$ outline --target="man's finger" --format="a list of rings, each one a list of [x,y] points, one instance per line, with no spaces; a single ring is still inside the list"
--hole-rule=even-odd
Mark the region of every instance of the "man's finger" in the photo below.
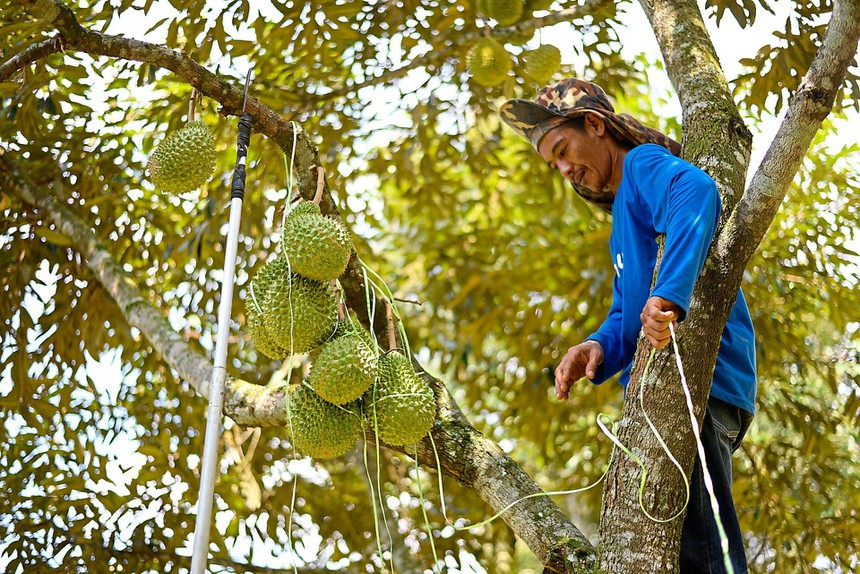
[[[642,330],[645,335],[652,339],[656,341],[664,341],[670,339],[671,335],[668,328],[656,329],[648,325],[644,325]]]
[[[653,348],[658,349],[658,350],[663,348],[668,345],[668,340],[657,340],[652,337],[649,336],[648,338]]]
[[[564,383],[558,382],[556,385],[556,393],[558,400],[565,400],[568,396],[569,386]]]
[[[590,379],[594,379],[596,372],[596,370],[599,365],[600,352],[597,348],[593,348],[589,351],[588,358],[588,362],[586,366],[586,376]]]

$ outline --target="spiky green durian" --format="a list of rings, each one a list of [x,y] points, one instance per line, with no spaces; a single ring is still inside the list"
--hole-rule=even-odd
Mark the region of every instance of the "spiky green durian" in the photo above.
[[[524,0],[486,0],[486,7],[487,15],[496,20],[500,26],[508,26],[516,23],[522,17],[524,10]]]
[[[245,301],[246,315],[246,329],[250,334],[252,342],[258,351],[274,359],[284,359],[289,353],[289,349],[277,344],[264,325],[262,304],[275,276],[282,271],[280,267],[282,263],[274,261],[264,265],[250,282],[248,295]]]
[[[335,294],[327,282],[310,280],[290,271],[286,258],[278,257],[266,264],[261,272],[266,277],[267,286],[261,302],[259,297],[263,329],[273,345],[297,353],[308,353],[326,342],[332,335],[337,325],[337,303]]]
[[[250,334],[252,343],[257,350],[267,356],[274,359],[283,359],[289,355],[289,349],[279,346],[268,333],[263,323],[262,314],[260,310],[255,306],[253,302],[246,302],[246,328]]]
[[[426,435],[431,428],[435,419],[435,403],[432,391],[417,375],[406,356],[397,351],[392,351],[380,357],[377,369],[377,381],[365,396],[366,415],[381,440],[395,446],[415,443]]]
[[[337,405],[342,405],[357,400],[369,389],[376,377],[377,363],[376,353],[365,343],[357,329],[328,341],[316,358],[308,376],[308,382],[322,399]]]
[[[333,338],[340,337],[349,334],[358,334],[367,347],[376,354],[377,345],[370,333],[364,326],[360,324],[357,317],[353,311],[350,311],[350,316],[339,321]]]
[[[503,46],[491,38],[485,38],[478,41],[470,50],[467,56],[467,66],[478,84],[489,87],[496,86],[504,82],[512,66],[511,58]]]
[[[288,397],[288,419],[287,424],[291,434],[293,445],[299,453],[319,459],[333,458],[344,454],[353,448],[362,434],[362,420],[357,402],[339,406],[326,402],[304,383],[290,390]]]
[[[168,136],[153,152],[149,160],[148,169],[152,181],[158,188],[171,193],[182,193],[194,190],[206,183],[215,169],[215,154],[214,139],[208,126],[202,121],[193,121],[188,123],[181,129]]]
[[[299,204],[288,216],[282,230],[282,251],[289,259],[294,271],[307,278],[324,281],[337,278],[345,271],[353,246],[349,232],[341,222],[333,218],[322,215],[319,206],[308,200]]]
[[[557,47],[547,44],[539,47],[524,54],[525,64],[525,72],[533,79],[541,83],[547,83],[558,70],[561,64],[561,52]]]

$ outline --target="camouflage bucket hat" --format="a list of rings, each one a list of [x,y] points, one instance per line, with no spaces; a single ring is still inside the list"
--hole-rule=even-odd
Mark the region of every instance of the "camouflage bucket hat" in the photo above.
[[[534,101],[519,99],[512,99],[503,104],[500,109],[502,119],[537,149],[543,136],[552,129],[563,124],[569,119],[593,112],[605,120],[607,128],[616,138],[628,142],[634,146],[646,143],[654,143],[665,147],[674,155],[679,156],[681,149],[681,145],[659,131],[644,125],[631,115],[616,113],[603,89],[595,84],[575,78],[569,78],[540,89]]]

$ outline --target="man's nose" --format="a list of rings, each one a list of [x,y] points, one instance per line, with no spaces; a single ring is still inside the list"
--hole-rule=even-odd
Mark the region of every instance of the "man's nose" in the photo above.
[[[571,163],[565,161],[557,162],[557,168],[564,177],[569,180],[573,177],[573,167]]]

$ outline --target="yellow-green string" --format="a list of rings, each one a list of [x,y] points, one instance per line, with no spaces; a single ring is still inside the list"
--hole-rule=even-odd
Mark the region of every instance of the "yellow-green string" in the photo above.
[[[396,572],[394,567],[393,558],[393,538],[389,527],[385,510],[385,504],[381,486],[381,458],[380,453],[381,449],[378,434],[377,410],[375,406],[377,386],[374,383],[372,392],[373,420],[373,424],[376,454],[377,474],[377,482],[376,484],[384,526],[388,535],[391,546],[389,553],[389,562],[392,573]],[[369,291],[370,285],[367,274],[367,267],[365,266],[363,270],[365,289],[365,298],[367,303],[369,322],[371,326],[374,325],[376,310],[376,299],[371,300]],[[377,365],[379,359],[378,346],[377,344]],[[380,554],[380,560],[384,562],[384,555]]]
[[[652,347],[640,383],[638,396],[641,409],[648,425],[661,447],[673,464],[678,470],[684,483],[685,491],[685,499],[683,505],[675,514],[668,518],[664,519],[660,519],[653,516],[648,512],[644,504],[644,491],[645,473],[643,472],[642,484],[639,491],[639,505],[642,510],[651,521],[658,523],[665,523],[673,521],[680,516],[686,509],[689,503],[690,497],[690,486],[689,481],[683,468],[673,455],[656,427],[653,423],[645,410],[643,398],[646,381],[648,372],[655,354],[656,349]]]
[[[420,477],[420,466],[418,461],[417,446],[416,446],[414,457],[416,482],[419,494],[419,500],[426,528],[428,533],[428,537],[434,559],[434,571],[438,572],[439,566],[439,562],[432,529],[426,509],[425,499],[423,493],[422,485]]]
[[[284,253],[288,268],[288,295],[290,318],[290,344],[289,355],[284,360],[289,360],[289,367],[286,378],[285,397],[286,415],[287,415],[291,444],[295,441],[291,413],[290,388],[294,363],[294,336],[293,332],[294,314],[292,303],[292,272],[289,257]],[[285,155],[284,160],[287,178],[287,189],[284,214],[282,220],[282,234],[284,224],[291,207],[290,198],[295,179],[294,174],[294,164],[297,140],[297,125],[295,121],[290,121],[293,134],[293,141],[289,166],[287,167]],[[290,550],[290,561],[294,574],[298,574],[296,562],[293,557],[292,523],[297,495],[297,474],[291,472],[293,485],[291,491],[290,513],[288,519],[287,537]],[[299,453],[293,449],[295,457],[299,458]]]

